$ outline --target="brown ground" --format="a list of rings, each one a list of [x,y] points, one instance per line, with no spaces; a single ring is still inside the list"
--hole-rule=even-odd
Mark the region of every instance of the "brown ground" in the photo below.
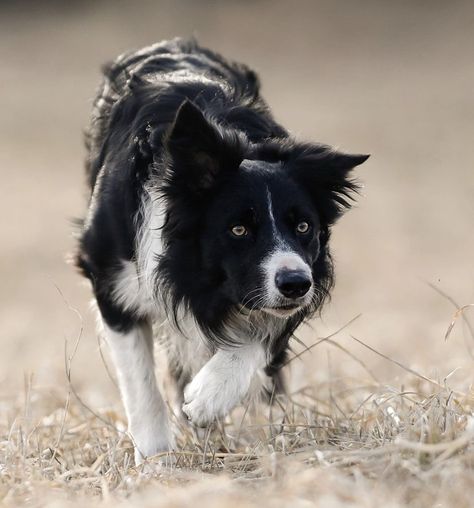
[[[349,213],[335,229],[334,244],[338,281],[333,300],[321,320],[301,334],[307,344],[359,315],[363,315],[336,337],[340,344],[366,363],[382,383],[399,386],[406,381],[406,372],[352,341],[351,334],[410,367],[442,381],[452,370],[459,368],[449,379],[450,386],[466,391],[473,381],[473,361],[468,352],[474,345],[466,326],[459,322],[447,342],[443,337],[456,308],[427,284],[434,284],[462,305],[474,302],[474,186],[473,151],[474,129],[474,8],[471,2],[305,1],[173,1],[23,2],[0,6],[0,169],[2,173],[0,291],[0,396],[11,399],[21,394],[25,374],[33,373],[36,387],[56,387],[65,394],[64,343],[74,341],[83,325],[84,331],[72,368],[74,384],[91,407],[117,404],[117,393],[105,374],[95,338],[94,317],[89,308],[90,291],[63,259],[73,246],[71,218],[83,215],[85,203],[82,130],[86,125],[101,63],[125,50],[177,35],[196,35],[199,41],[259,70],[265,95],[279,120],[299,137],[327,142],[347,150],[372,153],[372,157],[358,172],[365,187],[357,209]],[[292,370],[293,386],[326,381],[333,376],[358,376],[361,366],[334,348],[319,346]],[[11,419],[13,410],[5,402],[0,415]]]

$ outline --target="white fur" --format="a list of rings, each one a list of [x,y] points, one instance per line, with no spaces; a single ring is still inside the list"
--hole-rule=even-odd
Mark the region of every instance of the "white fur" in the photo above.
[[[211,357],[212,353],[202,332],[194,320],[191,316],[183,315],[179,322],[180,327],[180,331],[175,330],[167,320],[164,324],[164,340],[162,340],[162,344],[166,350],[168,358],[171,363],[181,367],[185,376],[191,378],[198,373],[201,368]]]
[[[142,201],[142,206],[141,210],[143,217],[143,221],[138,235],[137,248],[137,266],[140,279],[147,294],[155,301],[155,289],[156,271],[160,256],[163,254],[162,231],[166,215],[166,205],[163,197],[153,188],[158,188],[152,180],[145,190]],[[155,312],[160,310],[155,308]]]
[[[165,218],[165,211],[163,201],[151,191],[145,189],[142,200],[141,211],[143,218],[136,244],[137,255],[135,261],[122,261],[122,267],[112,282],[111,294],[115,302],[126,311],[132,311],[142,316],[148,316],[156,320],[160,313],[160,307],[155,294],[155,278],[158,262],[163,250],[161,232]]]
[[[276,222],[274,215],[272,198],[271,193],[267,186],[266,193],[267,201],[270,220],[272,226],[272,230],[275,242],[281,247],[283,248],[285,244],[277,227]]]
[[[252,381],[257,371],[265,366],[266,359],[264,350],[261,343],[252,343],[225,350],[219,350],[204,366],[185,389],[183,411],[194,424],[200,427],[208,425],[215,419],[226,415],[237,405],[241,402],[248,392]]]
[[[209,348],[208,341],[194,319],[188,315],[184,315],[180,321],[180,333],[173,329],[167,321],[162,325],[163,337],[161,341],[162,346],[166,349],[169,361],[181,366],[186,377],[193,378],[212,357],[213,353]],[[262,344],[270,337],[279,336],[285,324],[282,319],[266,315],[258,310],[251,312],[243,307],[240,312],[236,312],[226,323],[225,334],[236,344],[236,348],[245,346],[251,343]]]
[[[124,310],[137,312],[141,315],[146,316],[150,314],[150,310],[154,309],[154,302],[152,296],[146,287],[144,287],[144,281],[139,275],[136,263],[131,261],[123,261],[122,268],[112,283],[112,289],[111,294],[115,302]]]
[[[154,370],[153,341],[151,327],[147,322],[125,333],[115,332],[104,324],[104,334],[111,352],[111,355],[117,371],[122,400],[127,414],[129,432],[133,438],[135,449],[135,463],[140,464],[145,458],[174,448],[174,440],[170,430],[165,403],[158,389]]]

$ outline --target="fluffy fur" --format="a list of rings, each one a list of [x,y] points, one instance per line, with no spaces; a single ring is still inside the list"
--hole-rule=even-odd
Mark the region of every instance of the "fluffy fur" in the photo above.
[[[286,358],[289,340],[297,327],[321,308],[333,284],[333,270],[328,244],[331,227],[350,203],[356,186],[348,176],[351,169],[365,161],[368,156],[343,154],[325,145],[296,142],[273,118],[260,93],[256,74],[243,65],[232,63],[192,41],[172,40],[121,56],[105,69],[105,78],[94,105],[88,139],[87,175],[92,197],[81,235],[76,265],[90,279],[118,374],[123,399],[136,449],[136,461],[174,446],[163,400],[156,386],[153,361],[152,324],[163,321],[168,331],[166,342],[170,365],[181,395],[182,410],[195,425],[205,425],[226,414],[244,399],[255,376],[263,371],[281,386],[279,372]]]

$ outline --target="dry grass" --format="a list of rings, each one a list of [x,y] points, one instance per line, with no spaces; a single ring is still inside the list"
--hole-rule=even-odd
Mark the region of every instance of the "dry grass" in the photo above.
[[[472,506],[473,491],[474,445],[473,394],[449,390],[449,380],[439,382],[405,368],[404,386],[381,385],[359,358],[353,357],[365,370],[367,376],[354,379],[333,376],[329,381],[305,387],[287,397],[277,397],[271,407],[264,405],[234,411],[232,418],[200,436],[179,422],[179,452],[155,458],[143,467],[132,467],[132,445],[126,434],[123,418],[113,410],[91,410],[78,399],[71,384],[69,393],[32,386],[31,380],[26,380],[22,400],[1,400],[1,413],[4,417],[0,429],[0,497],[5,505],[52,506],[74,505],[135,506],[271,506]],[[322,340],[341,350],[333,335]],[[66,359],[66,369],[69,376],[74,353]]]

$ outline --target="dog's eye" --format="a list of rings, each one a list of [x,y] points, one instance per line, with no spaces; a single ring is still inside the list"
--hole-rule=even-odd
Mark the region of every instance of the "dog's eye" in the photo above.
[[[239,237],[247,235],[247,230],[245,226],[241,225],[237,225],[233,227],[232,227],[231,231],[234,236],[238,236]]]
[[[308,232],[310,228],[309,224],[307,222],[303,221],[298,224],[296,228],[297,233],[302,234],[304,234]]]

